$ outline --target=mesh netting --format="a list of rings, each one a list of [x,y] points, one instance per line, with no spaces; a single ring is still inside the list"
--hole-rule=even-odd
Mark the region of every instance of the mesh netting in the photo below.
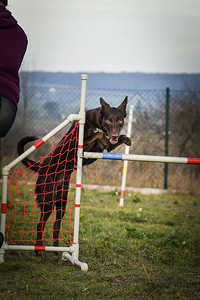
[[[22,244],[39,243],[45,241],[45,245],[52,245],[52,241],[62,241],[63,245],[72,243],[73,237],[73,216],[74,202],[73,184],[76,166],[76,156],[78,145],[78,124],[75,122],[69,131],[52,151],[42,158],[36,163],[25,169],[21,169],[18,171],[12,171],[9,177],[7,219],[7,226],[6,239],[8,243],[15,244]],[[38,172],[35,173],[30,169],[38,166]],[[39,238],[37,234],[38,228],[38,224],[41,224]],[[56,230],[59,235],[56,238]],[[59,226],[60,223],[60,232]]]

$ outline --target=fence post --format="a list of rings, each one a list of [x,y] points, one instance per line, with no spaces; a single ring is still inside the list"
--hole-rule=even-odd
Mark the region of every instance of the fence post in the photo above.
[[[128,161],[124,161],[123,167],[122,180],[121,188],[120,201],[119,206],[122,207],[124,206],[125,186],[126,188],[126,178],[128,167]],[[127,137],[131,138],[132,125],[133,113],[134,106],[132,105],[130,105],[129,112],[128,126],[127,131]],[[125,145],[125,154],[129,154],[129,152],[130,146]]]
[[[169,132],[169,111],[170,93],[170,87],[166,88],[166,102],[165,119],[165,156],[168,156],[168,150]],[[168,163],[165,163],[164,168],[164,189],[168,189]]]

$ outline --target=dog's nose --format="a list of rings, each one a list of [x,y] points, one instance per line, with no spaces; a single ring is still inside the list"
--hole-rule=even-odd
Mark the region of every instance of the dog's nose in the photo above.
[[[117,132],[112,132],[112,138],[116,138],[114,139],[118,138],[118,136]]]

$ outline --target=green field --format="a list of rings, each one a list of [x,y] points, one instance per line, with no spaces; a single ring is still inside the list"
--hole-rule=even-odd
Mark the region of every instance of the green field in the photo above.
[[[134,194],[126,195],[124,209],[119,208],[119,196],[114,193],[102,193],[83,191],[82,195],[80,225],[80,249],[79,260],[88,263],[89,269],[87,273],[81,272],[79,268],[73,266],[68,262],[61,261],[61,253],[58,257],[51,253],[43,253],[42,257],[38,257],[32,252],[7,251],[5,257],[5,263],[0,265],[0,299],[7,299],[200,299],[200,212],[200,197],[171,195],[159,196],[138,195]]]

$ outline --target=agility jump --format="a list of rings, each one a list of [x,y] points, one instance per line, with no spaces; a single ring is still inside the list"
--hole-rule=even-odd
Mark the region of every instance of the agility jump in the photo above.
[[[167,163],[194,164],[200,164],[200,158],[169,157],[167,156],[157,156],[125,154],[109,153],[83,152],[83,139],[84,135],[85,113],[86,83],[87,75],[81,75],[81,89],[80,110],[79,114],[70,115],[68,118],[53,130],[41,139],[11,163],[3,168],[2,173],[3,177],[2,192],[1,217],[1,231],[5,237],[6,227],[6,221],[7,203],[8,193],[7,195],[8,179],[11,169],[25,158],[44,144],[48,140],[66,126],[74,121],[79,121],[78,147],[77,154],[76,188],[76,191],[74,207],[74,224],[73,241],[69,247],[58,247],[23,245],[8,244],[6,240],[4,243],[0,251],[0,263],[4,263],[4,257],[5,251],[10,250],[52,251],[62,251],[62,260],[70,260],[72,264],[79,266],[83,272],[88,270],[88,265],[79,260],[79,223],[81,199],[82,175],[82,165],[83,159],[104,159],[115,160],[152,162]]]

